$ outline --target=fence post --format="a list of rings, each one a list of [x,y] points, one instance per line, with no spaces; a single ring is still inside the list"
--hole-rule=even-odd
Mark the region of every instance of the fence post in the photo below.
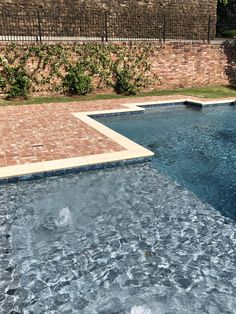
[[[164,13],[163,18],[163,41],[165,44],[166,38],[166,16]]]
[[[211,41],[211,15],[209,15],[208,22],[208,36],[207,39],[209,45]]]
[[[37,9],[37,15],[38,29],[38,36],[36,36],[36,41],[40,41],[38,42],[42,43],[42,36],[41,21],[39,9]]]
[[[105,26],[104,24],[105,28],[105,42],[108,42],[108,13],[109,12],[105,11],[105,17],[104,15],[105,20],[104,18]]]

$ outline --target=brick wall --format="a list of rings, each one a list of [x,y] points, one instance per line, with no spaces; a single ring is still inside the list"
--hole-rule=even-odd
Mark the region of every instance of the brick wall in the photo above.
[[[152,72],[157,73],[160,80],[160,84],[156,84],[156,88],[165,89],[169,89],[183,87],[208,86],[227,85],[229,84],[229,78],[226,74],[226,70],[229,66],[228,59],[224,49],[218,45],[194,44],[190,45],[186,44],[170,44],[161,49],[159,54],[157,54],[152,66]]]
[[[196,38],[203,33],[207,34],[208,17],[211,15],[213,23],[215,26],[217,0],[176,0],[80,0],[62,0],[58,1],[50,0],[44,0],[40,1],[34,0],[0,0],[0,14],[3,13],[0,22],[0,35],[16,35],[36,35],[37,31],[37,20],[36,9],[39,8],[42,16],[42,30],[44,35],[83,36],[87,35],[94,36],[101,36],[104,22],[104,16],[103,11],[106,10],[109,14],[109,35],[122,37],[131,36],[137,37],[138,33],[141,37],[157,37],[162,30],[163,24],[163,14],[166,14],[167,32],[169,37],[180,34],[190,38]],[[7,13],[14,16],[10,20],[11,27],[4,26],[4,16],[6,17]],[[14,15],[22,16],[28,15],[27,20],[22,17],[17,20]],[[212,27],[212,34],[215,34],[215,27]],[[9,25],[9,18],[5,23]],[[99,13],[94,15],[94,11]]]
[[[148,45],[149,52],[149,56],[147,61],[151,66],[150,70],[144,74],[152,81],[146,90],[159,89],[172,89],[186,87],[191,87],[229,85],[230,80],[236,77],[234,62],[236,57],[232,53],[235,48],[229,47],[226,49],[218,45],[196,44],[167,44],[163,46],[154,43]],[[39,69],[39,59],[30,58],[26,67],[29,73],[33,73],[34,77],[47,79],[49,76],[49,70],[47,66]],[[36,95],[54,95],[59,93],[53,90],[53,84],[60,84],[60,80],[53,77],[49,83],[42,86],[38,86],[34,84],[34,89],[33,93]],[[113,92],[111,88],[95,86],[98,79],[97,74],[93,78],[96,93]],[[0,56],[5,59],[12,58],[12,54],[11,50],[6,51],[4,47],[0,47]],[[16,55],[24,55],[27,48],[20,45]],[[134,51],[139,54],[139,50],[142,45],[138,44],[134,44]],[[111,52],[111,60],[114,56],[111,47],[107,50]],[[66,46],[69,51],[71,46]],[[65,73],[63,67],[61,73]],[[121,46],[123,44],[112,44]],[[75,58],[77,62],[80,59]],[[18,63],[14,62],[15,66]]]

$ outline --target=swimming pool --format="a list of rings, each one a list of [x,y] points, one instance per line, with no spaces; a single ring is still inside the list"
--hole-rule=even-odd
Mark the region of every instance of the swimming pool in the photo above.
[[[236,303],[236,258],[235,254],[236,236],[235,221],[224,216],[210,205],[201,201],[196,195],[158,168],[154,162],[84,173],[47,178],[41,180],[0,186],[0,230],[1,234],[0,247],[1,260],[0,301],[2,314],[12,311],[23,313],[87,313],[91,314],[130,313],[140,308],[146,313],[170,314],[209,313],[235,313]],[[183,108],[173,109],[178,113],[182,126],[188,119],[180,119],[186,112]],[[171,111],[164,109],[157,114],[169,115],[168,124],[171,120]],[[125,121],[128,117],[112,118],[111,123]],[[197,114],[199,118],[207,112],[186,111],[187,114]],[[160,148],[158,139],[158,145],[152,139],[151,144],[152,149]],[[134,126],[142,116],[132,116]],[[157,109],[146,114],[155,115]],[[144,133],[146,126],[142,131],[139,127],[140,134]]]
[[[130,116],[120,116],[99,118],[99,121],[103,123],[156,153],[153,160],[152,165],[163,173],[177,181],[188,189],[192,191],[202,200],[207,202],[227,216],[236,219],[236,106],[229,106],[199,109],[192,107],[179,106],[174,108],[167,107],[161,108],[153,108],[147,111],[143,114],[138,114]]]

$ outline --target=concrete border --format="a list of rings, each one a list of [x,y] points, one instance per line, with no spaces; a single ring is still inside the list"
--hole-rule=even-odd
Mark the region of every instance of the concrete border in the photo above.
[[[214,105],[228,105],[234,103],[235,99],[231,98],[216,100],[196,100],[196,98],[186,97],[187,98],[172,100],[161,100],[149,102],[138,102],[126,104],[123,104],[124,109],[116,109],[73,113],[71,114],[76,117],[112,140],[124,148],[124,150],[116,152],[91,155],[79,157],[70,158],[26,164],[2,167],[0,169],[0,180],[5,180],[18,177],[59,171],[61,170],[87,167],[96,165],[112,163],[127,160],[133,160],[137,161],[137,159],[143,160],[154,155],[154,153],[122,135],[114,131],[93,119],[92,117],[104,115],[132,113],[136,113],[145,111],[145,107],[165,105],[176,105],[180,104],[191,105],[206,107]]]

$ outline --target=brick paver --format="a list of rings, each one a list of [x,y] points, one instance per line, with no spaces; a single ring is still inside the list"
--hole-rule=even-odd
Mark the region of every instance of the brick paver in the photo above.
[[[119,151],[124,149],[115,142],[101,134],[72,115],[73,112],[77,112],[98,110],[117,109],[123,108],[122,104],[133,102],[144,102],[165,99],[170,99],[183,98],[183,96],[172,96],[168,97],[150,97],[130,99],[87,101],[72,103],[60,103],[37,105],[28,105],[0,107],[0,167],[30,163],[53,160]]]

